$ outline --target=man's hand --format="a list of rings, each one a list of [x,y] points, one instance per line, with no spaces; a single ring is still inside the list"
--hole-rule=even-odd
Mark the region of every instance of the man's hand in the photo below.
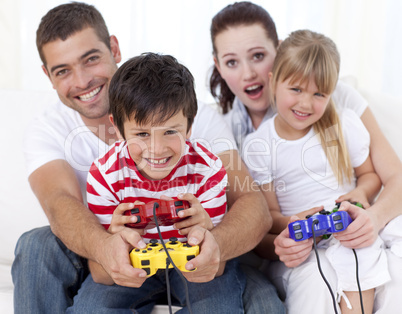
[[[357,206],[353,205],[348,202],[342,202],[340,209],[348,212],[353,221],[344,231],[337,233],[333,233],[334,237],[340,241],[343,246],[350,248],[361,248],[369,246],[374,243],[378,236],[378,225],[375,221],[373,214],[368,210],[363,209]]]
[[[129,253],[133,247],[141,249],[145,248],[146,246],[139,233],[134,230],[129,228],[126,228],[115,234],[111,235],[103,242],[103,246],[99,248],[100,252],[99,260],[98,261],[117,285],[140,288],[148,276],[144,270],[135,268],[132,265],[129,257]]]
[[[199,201],[194,195],[189,193],[179,194],[178,197],[180,200],[184,200],[189,202],[191,206],[190,208],[182,210],[177,214],[182,218],[189,217],[181,222],[174,223],[174,227],[179,230],[179,234],[187,236],[190,231],[192,227],[197,225],[210,231],[213,227],[212,221],[209,215],[206,211],[202,206]]]
[[[199,226],[195,226],[190,230],[188,237],[188,243],[191,245],[200,245],[200,254],[188,262],[185,267],[189,270],[197,268],[194,272],[182,272],[189,282],[207,282],[212,280],[223,272],[223,266],[220,262],[220,252],[218,244],[212,234],[207,230]]]
[[[275,248],[275,252],[279,257],[280,260],[288,267],[295,267],[299,265],[307,259],[312,249],[313,242],[312,238],[302,241],[294,241],[289,235],[289,231],[287,227],[275,238],[274,242]],[[296,216],[291,216],[289,222],[290,223],[300,219]]]

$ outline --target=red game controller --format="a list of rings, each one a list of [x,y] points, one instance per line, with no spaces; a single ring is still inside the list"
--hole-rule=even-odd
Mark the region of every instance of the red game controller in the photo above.
[[[154,206],[156,206],[155,212],[158,223],[161,226],[168,226],[172,225],[177,222],[184,220],[189,217],[182,218],[177,215],[182,210],[190,208],[190,205],[188,201],[176,200],[162,200],[158,199],[145,204],[137,205],[132,209],[124,212],[126,216],[137,216],[137,223],[131,223],[125,225],[128,227],[143,229],[147,229],[156,227],[153,215]]]

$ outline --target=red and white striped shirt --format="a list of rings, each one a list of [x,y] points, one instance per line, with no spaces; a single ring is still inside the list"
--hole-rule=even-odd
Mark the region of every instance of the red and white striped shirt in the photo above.
[[[130,155],[125,140],[113,144],[105,155],[95,160],[90,169],[87,182],[87,200],[89,209],[94,212],[105,229],[109,228],[113,212],[119,204],[133,202],[137,200],[146,203],[159,198],[164,195],[177,199],[177,195],[181,193],[191,193],[197,198],[210,216],[214,226],[220,222],[226,211],[226,194],[227,176],[221,160],[198,143],[187,141],[184,155],[167,177],[161,180],[149,180],[140,173]],[[186,241],[185,237],[181,236],[172,226],[160,226],[163,239],[167,240],[171,237],[176,237],[181,241]],[[156,227],[148,230],[143,237],[146,242],[153,238],[159,239]]]

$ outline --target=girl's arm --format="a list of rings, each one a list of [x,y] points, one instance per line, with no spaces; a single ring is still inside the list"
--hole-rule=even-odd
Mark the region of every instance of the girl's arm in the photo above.
[[[289,223],[298,219],[304,219],[308,215],[312,215],[323,209],[323,206],[314,208],[301,212],[297,215],[291,217],[282,215],[280,208],[275,192],[273,182],[262,185],[261,187],[273,220],[273,225],[269,232],[264,237],[254,250],[260,257],[271,260],[275,260],[279,257],[281,260],[285,259],[286,261],[291,260],[291,265],[295,264],[295,260],[300,261],[299,259],[300,253],[303,257],[301,261],[311,249],[311,244],[309,240],[297,242],[290,238],[289,239],[288,226]],[[279,233],[282,236],[276,241],[279,243],[274,242]],[[288,235],[286,240],[284,234]]]

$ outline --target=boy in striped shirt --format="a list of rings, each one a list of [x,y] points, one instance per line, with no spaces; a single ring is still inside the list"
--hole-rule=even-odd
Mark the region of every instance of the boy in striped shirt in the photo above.
[[[142,204],[157,199],[177,199],[189,201],[190,208],[180,211],[180,216],[186,219],[171,226],[160,226],[161,234],[165,241],[174,236],[183,242],[193,226],[197,226],[210,230],[220,222],[226,211],[226,194],[227,176],[221,160],[200,144],[188,141],[191,130],[191,126],[197,111],[197,102],[192,74],[171,56],[148,53],[129,60],[119,68],[110,83],[109,92],[110,111],[112,122],[121,140],[112,145],[107,153],[95,160],[89,172],[87,186],[87,200],[89,209],[97,216],[103,226],[111,233],[116,233],[126,228],[125,224],[138,222],[136,216],[125,216],[124,212],[131,209],[137,204]],[[237,309],[242,309],[241,299],[244,288],[244,278],[235,261],[231,261],[221,267],[220,275],[211,281],[203,284],[189,283],[190,296],[193,309],[199,309],[201,313],[208,304],[224,308],[229,304],[233,307],[233,302],[239,302]],[[147,279],[141,286],[145,289],[136,289],[135,298],[127,300],[127,306],[138,309],[153,305],[158,294],[154,292],[165,286],[157,274]],[[93,281],[107,286],[114,283],[110,276],[95,261],[88,261]],[[139,231],[145,242],[159,238],[156,228]],[[184,290],[180,285],[176,297],[181,305],[185,305]],[[238,286],[237,293],[227,292],[228,284]],[[198,298],[199,294],[206,297]],[[108,293],[110,289],[104,286]],[[225,295],[228,303],[224,302]],[[148,300],[144,306],[144,299]]]

